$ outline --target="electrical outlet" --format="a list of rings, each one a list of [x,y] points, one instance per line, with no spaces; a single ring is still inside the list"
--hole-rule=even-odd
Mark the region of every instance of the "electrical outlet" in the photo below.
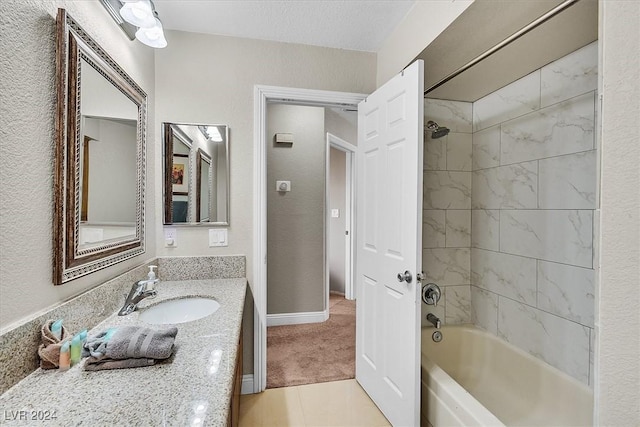
[[[178,246],[177,243],[177,229],[175,228],[165,228],[164,231],[165,247],[173,248]]]

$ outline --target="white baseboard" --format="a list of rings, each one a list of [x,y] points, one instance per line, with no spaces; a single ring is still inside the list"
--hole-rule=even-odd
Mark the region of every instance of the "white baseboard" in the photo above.
[[[243,395],[249,394],[253,394],[254,392],[254,375],[252,374],[244,374],[242,378],[241,393]]]
[[[319,323],[326,321],[329,317],[329,310],[324,311],[314,312],[294,313],[272,314],[267,314],[267,327],[271,326],[292,325],[296,324]]]

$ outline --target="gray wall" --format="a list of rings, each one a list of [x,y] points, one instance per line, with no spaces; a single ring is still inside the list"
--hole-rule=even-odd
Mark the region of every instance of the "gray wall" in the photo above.
[[[137,130],[135,122],[131,124],[105,119],[92,119],[86,118],[85,121],[93,121],[99,130],[96,134],[84,133],[96,140],[89,141],[89,179],[88,222],[117,222],[135,224],[136,218],[137,189],[136,182],[136,144]]]
[[[371,93],[375,88],[376,54],[370,53],[275,42],[174,31],[165,31],[169,46],[155,51],[156,87],[159,99],[166,100],[157,104],[155,128],[159,129],[161,122],[194,123],[218,123],[230,125],[230,190],[229,247],[208,247],[208,232],[206,228],[193,227],[178,229],[179,246],[174,248],[157,247],[157,256],[224,255],[242,254],[247,256],[247,277],[252,288],[253,254],[253,138],[254,126],[253,93],[255,84],[352,92]],[[253,313],[252,298],[247,298],[244,322],[244,372],[253,372]],[[162,206],[161,157],[160,151],[154,160],[159,168],[155,192],[158,205]],[[157,221],[154,233],[162,239],[163,228],[162,221]],[[156,144],[161,147],[161,138],[157,137]]]
[[[253,118],[254,84],[363,93],[371,93],[375,88],[376,54],[329,48],[174,31],[166,31],[168,47],[155,51],[156,57],[157,89],[159,98],[168,101],[158,103],[156,126],[159,130],[162,121],[181,123],[217,123],[230,125],[230,208],[229,247],[208,247],[208,231],[204,228],[180,228],[178,237],[179,243],[177,248],[158,247],[158,256],[172,256],[242,254],[247,255],[247,276],[252,287],[253,219]],[[161,204],[162,188],[159,181],[155,192]],[[156,227],[156,234],[162,238],[163,228],[160,222]],[[161,156],[155,160],[160,165]]]
[[[154,157],[161,156],[154,126],[155,85],[154,50],[129,40],[115,24],[99,2],[78,1],[4,0],[0,4],[0,84],[2,126],[0,130],[0,233],[3,237],[0,241],[0,328],[29,319],[41,310],[56,305],[101,283],[155,256],[156,249],[153,229],[156,219],[154,190],[156,182]],[[71,15],[142,88],[148,94],[147,168],[145,221],[147,225],[146,253],[132,259],[60,286],[52,286],[52,244],[53,188],[55,93],[55,18],[58,7],[66,8]]]
[[[330,290],[344,294],[345,292],[345,259],[346,255],[345,240],[345,236],[346,224],[345,220],[346,196],[346,153],[331,147],[329,154],[330,161],[329,170],[329,205],[327,208],[329,215],[328,260],[329,264],[329,276]],[[331,209],[339,209],[339,218],[331,217]]]
[[[267,314],[273,314],[323,311],[324,307],[324,251],[325,157],[324,108],[275,104],[269,104],[267,110]],[[275,133],[293,133],[295,142],[291,145],[274,144]],[[277,192],[276,180],[291,180],[291,192]]]

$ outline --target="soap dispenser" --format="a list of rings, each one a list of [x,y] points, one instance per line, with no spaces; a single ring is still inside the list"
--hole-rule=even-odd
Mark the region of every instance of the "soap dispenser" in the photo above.
[[[155,284],[159,281],[156,277],[155,271],[154,270],[158,267],[155,265],[150,265],[146,284],[145,291],[152,291],[154,288]]]

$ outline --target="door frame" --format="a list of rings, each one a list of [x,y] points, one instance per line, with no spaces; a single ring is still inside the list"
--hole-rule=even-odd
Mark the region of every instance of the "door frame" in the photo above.
[[[267,214],[267,181],[266,177],[267,165],[267,147],[266,120],[267,104],[275,102],[310,106],[333,107],[353,107],[366,98],[366,94],[304,89],[259,85],[254,85],[254,155],[253,170],[254,174],[253,195],[253,282],[252,291],[254,299],[254,362],[253,389],[255,394],[266,390],[267,304]]]
[[[356,194],[355,189],[356,175],[355,156],[357,147],[354,145],[328,132],[327,133],[326,170],[326,192],[325,197],[327,209],[326,216],[325,230],[330,231],[329,184],[329,172],[330,148],[334,148],[345,153],[346,157],[345,162],[346,173],[345,188],[345,209],[344,213],[347,236],[345,240],[345,299],[354,300],[356,295],[354,287],[355,279],[355,240],[354,236],[355,230],[355,200]],[[326,279],[327,299],[327,308],[330,288],[329,263],[327,262],[325,274]]]

